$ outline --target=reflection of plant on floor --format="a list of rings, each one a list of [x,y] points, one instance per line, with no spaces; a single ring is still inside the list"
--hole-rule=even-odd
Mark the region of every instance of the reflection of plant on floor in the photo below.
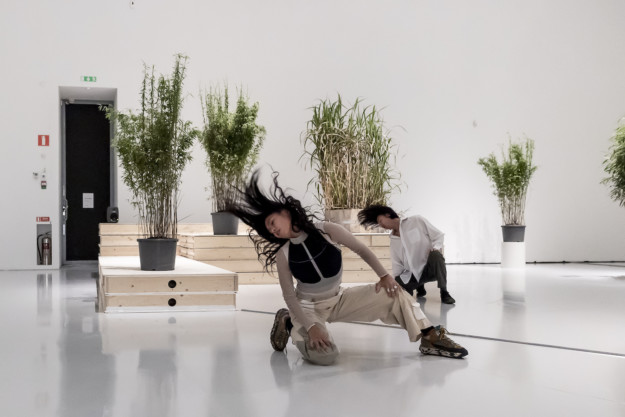
[[[526,197],[530,180],[537,167],[532,164],[534,141],[527,137],[523,143],[513,143],[510,139],[507,150],[502,148],[502,162],[498,161],[492,152],[488,157],[479,159],[478,163],[491,181],[494,189],[494,195],[498,197],[504,225],[524,225],[524,216]]]
[[[135,113],[130,110],[123,112],[110,108],[105,108],[107,118],[115,122],[115,138],[113,144],[118,153],[123,171],[123,179],[133,195],[131,202],[138,211],[142,233],[151,238],[175,238],[177,234],[177,212],[181,174],[186,164],[191,158],[190,150],[194,140],[198,133],[189,121],[183,121],[180,116],[183,102],[182,89],[185,75],[187,56],[177,55],[172,74],[170,78],[161,75],[157,78],[154,73],[154,68],[144,67],[144,77],[141,88],[141,109],[139,113]]]
[[[255,123],[259,108],[258,102],[250,105],[247,97],[240,88],[235,110],[230,113],[228,87],[225,85],[223,93],[218,89],[211,88],[202,101],[204,117],[204,130],[200,137],[200,141],[207,153],[207,165],[211,174],[213,212],[223,212],[232,204],[237,202],[238,195],[235,188],[242,189],[247,175],[256,162],[265,137],[265,128]]]
[[[400,176],[393,169],[394,157],[392,140],[384,126],[383,120],[379,110],[374,106],[361,107],[359,99],[350,107],[343,105],[340,94],[335,101],[323,100],[316,106],[312,107],[313,114],[303,135],[304,157],[308,157],[317,177],[316,187],[317,197],[326,210],[363,208],[371,204],[386,204],[391,191],[398,187],[397,182]]]
[[[624,120],[621,120],[612,139],[612,144],[609,150],[609,153],[603,163],[604,169],[608,176],[601,181],[602,184],[607,184],[610,188],[610,195],[613,200],[619,203],[620,206],[625,206],[625,125]]]

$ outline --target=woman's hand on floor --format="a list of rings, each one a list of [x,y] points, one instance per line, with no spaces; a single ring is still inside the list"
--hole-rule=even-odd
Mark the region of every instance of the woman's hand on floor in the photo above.
[[[401,289],[395,280],[388,274],[380,278],[376,285],[375,289],[377,294],[382,288],[386,292],[388,296],[392,298],[398,296],[399,292]]]

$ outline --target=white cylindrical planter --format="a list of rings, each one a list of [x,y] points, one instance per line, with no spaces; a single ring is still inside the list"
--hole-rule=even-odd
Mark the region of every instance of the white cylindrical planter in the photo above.
[[[504,268],[521,268],[525,267],[526,258],[525,255],[525,242],[502,242],[502,249],[501,266]]]

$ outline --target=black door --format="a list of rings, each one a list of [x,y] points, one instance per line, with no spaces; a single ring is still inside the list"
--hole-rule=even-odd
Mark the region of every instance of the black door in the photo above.
[[[110,126],[104,112],[99,110],[99,105],[83,104],[66,104],[66,142],[65,146],[67,217],[66,226],[66,261],[87,260],[96,260],[99,252],[99,223],[106,222],[106,211],[110,203]]]

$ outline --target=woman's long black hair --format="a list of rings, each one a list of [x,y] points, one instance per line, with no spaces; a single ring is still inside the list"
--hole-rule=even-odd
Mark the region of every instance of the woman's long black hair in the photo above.
[[[276,261],[276,256],[279,250],[288,240],[278,238],[268,231],[264,221],[270,214],[287,210],[291,217],[292,229],[297,232],[303,231],[309,234],[320,233],[313,223],[315,216],[307,212],[302,206],[300,201],[285,193],[278,183],[278,173],[274,171],[272,175],[273,185],[267,194],[263,193],[258,184],[260,173],[260,168],[252,173],[251,177],[244,190],[238,190],[239,196],[239,202],[228,207],[227,211],[238,217],[258,234],[254,235],[251,230],[249,235],[255,246],[259,261],[264,264],[265,271],[269,272]]]

